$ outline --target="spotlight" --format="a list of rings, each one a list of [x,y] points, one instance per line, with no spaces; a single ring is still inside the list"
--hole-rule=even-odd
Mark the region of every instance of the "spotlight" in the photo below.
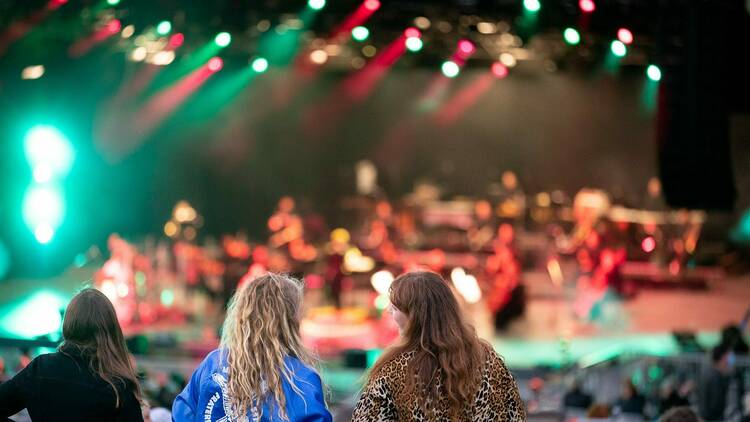
[[[266,58],[258,57],[253,61],[251,66],[254,71],[258,73],[262,73],[266,71],[268,68],[269,64]]]
[[[537,12],[541,9],[541,5],[539,0],[524,0],[523,4],[525,9],[530,12]]]
[[[627,48],[624,43],[618,40],[614,40],[611,44],[611,50],[614,55],[618,57],[624,57],[627,53]]]
[[[634,39],[633,35],[631,31],[625,28],[620,28],[617,33],[617,38],[623,43],[627,45],[631,44],[632,43]]]
[[[219,57],[214,57],[209,60],[207,67],[212,72],[216,72],[220,71],[223,67],[223,60]]]
[[[459,74],[460,70],[459,66],[454,62],[449,60],[449,61],[444,62],[441,67],[442,72],[446,77],[453,78],[457,76]]]
[[[107,23],[106,27],[109,32],[113,34],[119,32],[121,28],[121,24],[120,20],[116,19],[113,19]]]
[[[231,36],[228,32],[222,32],[218,34],[217,34],[214,40],[216,44],[220,47],[224,47],[228,46],[231,42],[232,37]]]
[[[505,78],[508,74],[508,68],[504,65],[501,63],[497,62],[492,65],[492,66],[491,70],[495,77],[499,79],[501,79]]]
[[[595,11],[596,7],[596,6],[593,0],[580,0],[579,2],[579,6],[581,10],[585,13],[591,13]]]
[[[42,65],[37,65],[33,66],[29,66],[24,68],[21,75],[22,79],[29,80],[41,78],[45,72],[45,67]]]
[[[310,53],[310,59],[313,63],[321,65],[325,63],[328,59],[328,55],[324,50],[318,49],[319,50],[315,50]]]
[[[414,27],[409,27],[404,31],[404,35],[408,38],[421,38],[421,34],[422,35],[420,30]]]
[[[173,35],[172,35],[169,40],[169,45],[173,48],[177,48],[181,46],[184,42],[184,35],[181,33],[177,33]]]
[[[467,55],[471,54],[475,51],[475,47],[474,43],[469,40],[465,39],[463,39],[459,41],[458,46],[459,50],[463,53]]]
[[[424,30],[428,29],[431,25],[431,23],[429,19],[423,16],[421,16],[414,19],[414,22],[417,27],[423,30]]]
[[[409,37],[408,39],[407,37],[405,44],[407,49],[412,52],[417,52],[421,50],[423,46],[423,41],[419,38],[413,37]]]
[[[509,68],[515,67],[517,63],[517,59],[510,53],[502,53],[499,58],[499,61],[504,65]]]
[[[24,147],[27,160],[32,168],[39,166],[45,166],[55,175],[63,176],[67,174],[71,167],[74,159],[74,151],[70,142],[64,134],[52,126],[40,125],[32,128],[27,132],[24,142]]]
[[[133,25],[129,25],[124,28],[123,29],[121,33],[121,37],[125,39],[129,38],[133,35],[135,31],[135,27]]]
[[[381,5],[379,0],[366,0],[364,3],[364,7],[369,10],[372,11],[376,11],[380,6]]]
[[[309,7],[314,10],[320,10],[324,8],[326,4],[326,0],[309,0],[308,3],[308,7]]]
[[[170,22],[165,20],[159,23],[156,28],[156,32],[160,35],[166,35],[170,33],[172,29],[172,26]]]
[[[564,35],[565,42],[569,44],[570,45],[575,45],[579,44],[580,40],[580,35],[578,31],[576,29],[572,28],[566,28],[563,35]]]
[[[647,67],[647,75],[649,79],[656,82],[660,81],[662,74],[661,69],[657,66],[652,64]]]
[[[653,237],[649,236],[642,240],[641,247],[642,245],[642,250],[647,253],[651,253],[655,249],[656,245],[655,239]]]
[[[361,42],[366,40],[369,36],[369,31],[366,27],[362,26],[358,26],[354,28],[353,28],[351,32],[351,34],[354,40]]]
[[[35,228],[34,233],[36,240],[41,244],[45,244],[49,243],[52,239],[54,235],[54,229],[48,224],[44,223],[39,225]]]

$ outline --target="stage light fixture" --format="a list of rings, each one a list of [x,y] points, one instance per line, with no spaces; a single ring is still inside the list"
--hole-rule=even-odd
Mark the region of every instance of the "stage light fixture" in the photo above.
[[[627,48],[624,43],[618,40],[613,40],[610,47],[613,54],[618,57],[624,57],[627,53]]]
[[[216,44],[220,47],[224,47],[228,46],[231,42],[232,38],[230,34],[227,32],[222,32],[218,34],[217,34],[214,40]]]
[[[647,67],[647,75],[649,79],[655,82],[661,81],[660,80],[662,76],[662,73],[659,67],[655,65],[652,64]]]
[[[159,23],[156,28],[156,32],[160,35],[166,35],[170,33],[172,29],[172,26],[170,22],[165,20]]]
[[[352,38],[357,41],[361,42],[366,40],[369,36],[369,31],[366,27],[362,26],[358,26],[354,28],[353,28],[351,32]]]
[[[214,57],[209,60],[207,67],[211,72],[216,72],[220,71],[223,67],[223,60],[218,57]]]
[[[539,11],[541,7],[541,4],[539,0],[524,0],[523,4],[525,9],[530,12],[534,12],[534,13]]]
[[[326,0],[309,0],[308,3],[308,7],[309,7],[314,10],[320,10],[324,8],[326,4]]]
[[[576,45],[580,43],[581,38],[579,33],[576,29],[572,28],[568,27],[570,28],[566,28],[563,34],[566,43],[570,45]]]
[[[633,42],[634,38],[632,32],[626,28],[620,28],[617,33],[617,38],[623,43],[627,45],[631,44]]]
[[[471,54],[475,51],[475,47],[474,43],[469,40],[465,39],[461,39],[458,44],[458,48],[460,52],[467,55]]]
[[[404,35],[408,38],[421,38],[422,33],[421,32],[418,28],[413,27],[409,27],[404,31]]]
[[[268,60],[262,57],[259,57],[254,60],[253,59],[252,66],[251,64],[253,70],[258,73],[261,73],[265,72],[268,68],[269,65]]]
[[[501,63],[497,62],[492,65],[492,66],[491,70],[495,77],[499,79],[501,79],[505,78],[508,74],[508,68],[504,65]]]
[[[595,2],[592,0],[580,0],[579,2],[579,6],[581,10],[585,13],[592,13],[595,11],[596,7]]]
[[[454,62],[449,60],[449,61],[444,62],[441,67],[442,72],[446,77],[453,78],[457,76],[458,75],[460,71],[460,67]]]
[[[421,39],[419,38],[413,37],[409,37],[408,39],[407,37],[405,44],[407,49],[412,52],[416,52],[420,51],[423,47],[423,43]]]

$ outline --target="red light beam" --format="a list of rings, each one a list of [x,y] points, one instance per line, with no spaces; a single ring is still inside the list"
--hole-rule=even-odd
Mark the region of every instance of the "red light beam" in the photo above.
[[[216,72],[209,69],[208,62],[172,85],[151,97],[143,106],[139,107],[127,101],[121,108],[105,110],[99,119],[95,130],[97,134],[97,146],[106,158],[111,162],[115,162],[133,152],[194,93]]]
[[[340,83],[331,94],[305,112],[303,116],[303,124],[308,132],[315,135],[322,135],[330,132],[353,105],[359,103],[367,98],[390,69],[406,50],[405,44],[406,36],[402,35],[386,47],[364,67]]]
[[[372,60],[363,68],[343,82],[344,89],[350,99],[356,102],[366,99],[373,90],[390,69],[406,51],[405,43],[407,37],[402,35],[386,47]]]
[[[10,45],[22,38],[49,16],[51,12],[57,9],[68,1],[66,0],[50,0],[44,8],[35,12],[31,15],[24,19],[13,23],[0,35],[0,56],[4,53]]]
[[[482,95],[488,92],[496,78],[492,73],[486,73],[477,76],[471,83],[464,87],[459,91],[450,99],[441,106],[434,116],[437,123],[444,126],[450,125],[454,123],[472,106],[477,102]]]
[[[366,0],[340,24],[333,29],[329,42],[339,43],[350,35],[352,29],[363,24],[379,9],[380,5],[379,0]]]
[[[73,57],[81,57],[97,45],[119,32],[121,28],[121,22],[117,19],[113,19],[101,28],[89,36],[74,43],[69,49],[69,55]]]
[[[380,8],[380,0],[366,0],[361,3],[357,9],[348,16],[345,20],[335,27],[326,41],[327,45],[333,44],[338,45],[345,43],[350,35],[353,28],[362,25],[369,20],[372,15]],[[295,60],[295,70],[298,75],[304,77],[309,80],[315,76],[320,66],[311,62],[310,58],[311,48],[301,49]]]
[[[173,85],[153,96],[139,111],[136,115],[134,121],[136,133],[140,139],[150,134],[162,123],[170,116],[195,92],[205,83],[208,78],[216,72],[216,63],[208,61],[212,64],[212,68],[207,64],[195,70]]]

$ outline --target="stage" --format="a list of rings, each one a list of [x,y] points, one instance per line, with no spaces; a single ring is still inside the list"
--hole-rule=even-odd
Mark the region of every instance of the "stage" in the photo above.
[[[641,288],[635,297],[628,300],[608,300],[595,321],[577,317],[575,309],[580,298],[573,286],[556,288],[544,272],[525,272],[522,277],[527,293],[526,312],[503,332],[493,332],[489,315],[478,306],[467,307],[481,336],[491,342],[512,368],[558,367],[576,363],[584,366],[624,354],[673,355],[680,350],[672,335],[674,331],[694,332],[703,347],[710,347],[717,341],[718,333],[724,325],[739,322],[746,310],[750,296],[750,277],[729,277],[708,281],[706,290],[656,289]],[[58,278],[32,280],[9,280],[0,284],[0,315],[5,316],[0,323],[0,337],[10,339],[59,338],[57,333],[44,331],[60,323],[60,313],[69,299],[92,279],[93,268],[74,268]],[[302,325],[308,342],[330,340],[323,356],[335,360],[335,347],[331,350],[332,339],[341,349],[361,346],[377,355],[377,336],[383,336],[383,327],[388,327],[389,321],[380,321],[367,317],[367,312],[350,308],[337,315],[331,308],[307,309],[307,316]],[[172,338],[181,345],[182,355],[197,355],[215,346],[217,323],[207,319],[201,322],[164,322],[145,327],[125,327],[126,335],[143,335],[149,338]]]

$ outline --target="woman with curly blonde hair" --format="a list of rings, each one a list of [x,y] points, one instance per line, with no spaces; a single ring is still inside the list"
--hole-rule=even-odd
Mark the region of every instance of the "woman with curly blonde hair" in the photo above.
[[[195,371],[189,383],[173,404],[173,421],[187,421],[311,421],[331,421],[332,417],[326,407],[321,379],[316,369],[316,359],[302,344],[299,331],[303,290],[301,282],[286,276],[268,273],[240,287],[230,303],[224,324],[220,348],[209,354]]]

